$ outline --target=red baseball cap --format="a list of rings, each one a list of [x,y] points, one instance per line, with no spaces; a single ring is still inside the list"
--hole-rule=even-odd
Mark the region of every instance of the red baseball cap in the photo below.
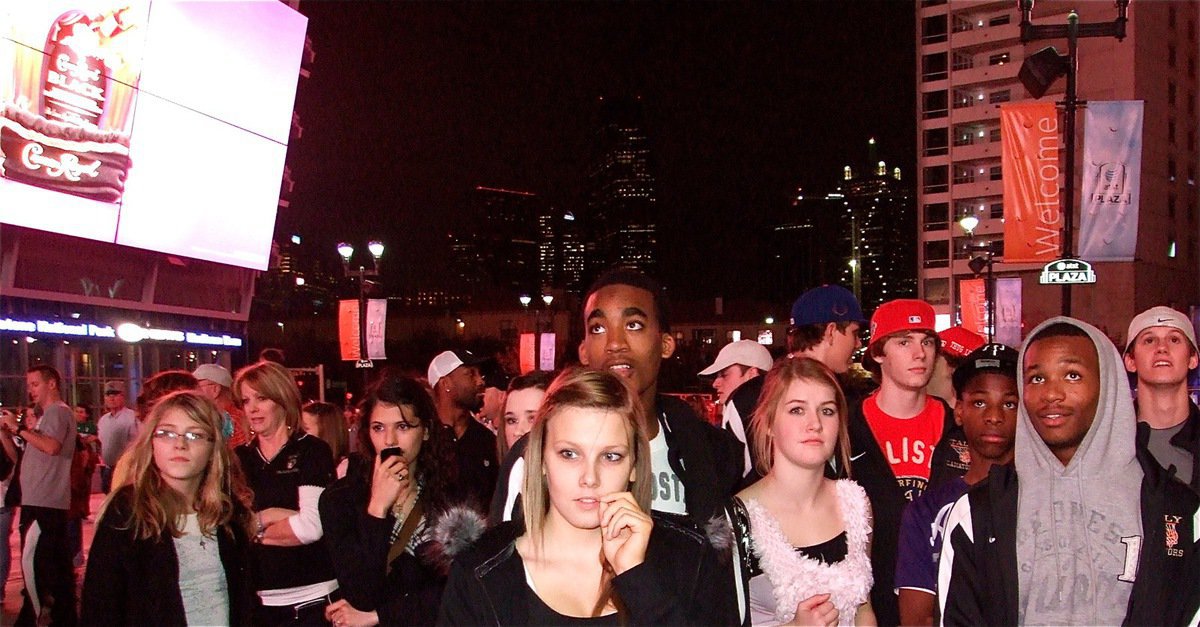
[[[985,342],[984,338],[960,325],[939,332],[941,351],[957,358],[966,358],[975,350],[984,346]]]
[[[898,332],[913,331],[927,331],[935,334],[935,312],[931,305],[921,300],[913,299],[898,299],[884,303],[878,307],[871,318],[870,327],[870,345],[881,339]]]

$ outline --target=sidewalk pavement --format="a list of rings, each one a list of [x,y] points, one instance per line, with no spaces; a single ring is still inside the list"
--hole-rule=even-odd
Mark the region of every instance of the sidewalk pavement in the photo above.
[[[8,579],[4,583],[2,613],[0,617],[0,627],[13,625],[20,610],[23,599],[21,592],[24,584],[21,572],[21,557],[19,528],[18,521],[14,518],[12,533],[9,539],[12,563]],[[95,519],[106,494],[96,492],[91,495],[90,510],[93,514],[84,521],[82,526],[83,548],[85,559],[84,566],[75,569],[77,590],[81,590],[86,564],[86,559],[94,535]],[[80,596],[77,591],[77,601]]]

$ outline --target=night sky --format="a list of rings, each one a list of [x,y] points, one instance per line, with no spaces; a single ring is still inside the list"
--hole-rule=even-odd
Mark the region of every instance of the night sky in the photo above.
[[[305,134],[290,146],[289,159],[297,185],[289,208],[281,211],[281,225],[294,226],[334,264],[333,241],[384,238],[393,291],[420,277],[437,277],[447,258],[446,234],[465,219],[467,192],[477,185],[536,192],[564,209],[580,209],[581,188],[600,97],[641,96],[657,169],[663,252],[661,279],[678,294],[692,296],[751,296],[764,251],[756,246],[755,231],[785,209],[797,185],[815,193],[832,190],[844,164],[866,165],[868,137],[878,137],[881,158],[904,169],[906,179],[915,180],[914,8],[912,2],[845,0],[765,3],[535,2],[510,3],[340,2],[302,2],[316,55],[311,78],[301,81],[296,106]],[[787,302],[796,295],[772,295]]]

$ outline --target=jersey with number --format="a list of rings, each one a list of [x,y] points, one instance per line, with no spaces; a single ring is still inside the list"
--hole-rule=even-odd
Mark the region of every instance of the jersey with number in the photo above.
[[[876,395],[872,395],[863,402],[863,412],[871,431],[906,498],[910,502],[922,494],[929,481],[932,457],[935,449],[942,436],[945,418],[943,404],[935,397],[927,395],[925,406],[918,414],[909,418],[897,418],[889,415],[879,408]]]

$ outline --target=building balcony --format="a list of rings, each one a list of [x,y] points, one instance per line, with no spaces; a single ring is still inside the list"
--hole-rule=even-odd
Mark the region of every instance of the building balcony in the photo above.
[[[994,195],[1001,195],[1003,192],[1003,183],[999,180],[977,180],[973,182],[954,184],[950,190],[951,197],[956,200],[980,197]]]
[[[1001,142],[991,142],[984,138],[973,144],[969,144],[960,146],[953,146],[951,149],[950,158],[953,162],[970,161],[985,159],[995,159],[1001,156]]]
[[[999,106],[983,101],[971,106],[961,107],[953,109],[951,116],[950,121],[956,124],[963,123],[967,123],[991,120],[998,120],[1000,115]]]
[[[955,50],[977,52],[981,52],[989,49],[1010,46],[1019,40],[1020,30],[1016,18],[1009,24],[979,28],[953,33],[950,42],[951,48]]]
[[[950,76],[951,85],[958,87],[988,83],[992,84],[1004,82],[1015,82],[1022,60],[1015,58],[1003,64],[993,65],[984,65],[953,72]]]

